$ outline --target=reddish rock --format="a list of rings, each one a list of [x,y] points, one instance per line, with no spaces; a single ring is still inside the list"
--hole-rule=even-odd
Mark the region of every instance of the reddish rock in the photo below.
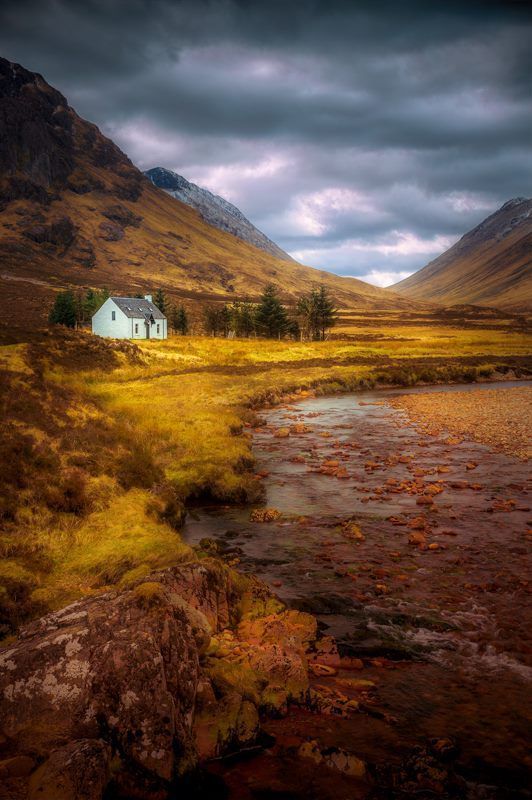
[[[100,800],[109,780],[109,764],[111,753],[111,747],[100,740],[83,739],[71,743],[52,752],[46,762],[39,767],[30,779],[28,800]]]
[[[152,574],[129,591],[110,593],[81,601],[36,621],[22,629],[17,642],[0,653],[0,740],[4,753],[0,775],[19,784],[14,797],[45,800],[98,800],[107,784],[109,758],[116,753],[123,767],[114,779],[129,791],[142,792],[145,781],[155,793],[141,796],[164,798],[178,776],[195,766],[199,758],[252,744],[258,733],[258,706],[282,711],[289,700],[304,701],[308,690],[307,650],[315,645],[316,619],[297,611],[265,612],[283,608],[261,583],[237,576],[218,562],[207,559]],[[220,642],[214,661],[208,653],[217,636]],[[208,736],[214,720],[218,725],[216,736]],[[249,694],[239,687],[249,681]],[[245,608],[249,609],[233,631]],[[42,763],[35,771],[34,758]]]

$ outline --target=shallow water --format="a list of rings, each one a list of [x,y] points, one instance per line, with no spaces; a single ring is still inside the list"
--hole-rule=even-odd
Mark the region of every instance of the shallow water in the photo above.
[[[288,729],[303,736],[314,726],[321,742],[330,743],[341,733],[342,746],[379,768],[433,737],[450,737],[457,743],[457,768],[471,783],[470,797],[509,797],[526,788],[527,742],[532,714],[529,703],[532,674],[529,591],[530,563],[526,532],[532,525],[530,472],[524,463],[474,442],[456,442],[447,434],[432,436],[419,432],[403,413],[382,401],[404,393],[509,387],[520,382],[371,392],[310,399],[264,412],[262,426],[254,432],[254,452],[266,493],[267,505],[283,515],[270,523],[250,523],[250,508],[197,508],[189,517],[184,536],[193,545],[206,536],[218,540],[241,569],[260,575],[290,605],[316,614],[327,633],[334,635],[344,656],[364,659],[363,677],[378,685],[369,714],[338,720],[328,733],[319,717],[294,710],[287,720],[271,723],[271,731],[282,738]],[[418,505],[418,496],[431,484],[439,489],[432,506]],[[279,427],[305,425],[305,430],[282,439],[274,435]],[[357,541],[344,526],[355,521],[364,538]],[[423,530],[426,540],[421,547],[408,541],[411,534]],[[315,796],[335,798],[337,788]],[[230,796],[255,797],[238,789]],[[482,783],[496,788],[478,790]]]

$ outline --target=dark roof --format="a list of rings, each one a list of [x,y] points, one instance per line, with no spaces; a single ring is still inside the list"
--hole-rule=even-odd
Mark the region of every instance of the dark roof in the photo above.
[[[113,301],[128,318],[140,318],[152,315],[154,319],[166,319],[165,316],[154,303],[141,298],[121,297],[114,297],[110,297]]]

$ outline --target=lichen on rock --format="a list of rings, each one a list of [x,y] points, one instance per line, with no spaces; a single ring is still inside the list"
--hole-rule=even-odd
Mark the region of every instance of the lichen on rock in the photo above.
[[[283,712],[290,701],[304,702],[308,694],[307,652],[317,639],[316,622],[309,614],[285,610],[261,582],[239,575],[215,559],[204,559],[150,574],[125,591],[109,593],[83,600],[31,623],[21,630],[18,639],[0,654],[0,767],[23,757],[27,774],[12,776],[5,767],[7,791],[21,798],[97,800],[106,791],[134,786],[148,796],[166,797],[182,776],[203,760],[254,745],[259,733],[259,711]],[[95,776],[84,794],[75,781],[88,771]],[[120,765],[109,772],[109,761]]]

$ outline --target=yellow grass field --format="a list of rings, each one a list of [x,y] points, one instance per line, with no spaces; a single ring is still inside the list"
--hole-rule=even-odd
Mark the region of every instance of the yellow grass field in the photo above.
[[[466,381],[489,378],[493,371],[524,370],[532,347],[530,334],[500,329],[459,329],[448,326],[371,326],[357,328],[359,340],[304,343],[285,341],[213,339],[204,337],[175,337],[163,342],[146,342],[138,348],[127,343],[109,343],[85,333],[55,332],[35,343],[1,348],[0,365],[5,386],[2,455],[14,474],[6,470],[0,539],[0,607],[5,618],[17,621],[80,596],[131,580],[192,555],[179,537],[182,505],[194,497],[210,497],[227,503],[258,500],[261,482],[254,477],[249,431],[260,405],[306,396],[309,392],[328,393],[378,385]]]

